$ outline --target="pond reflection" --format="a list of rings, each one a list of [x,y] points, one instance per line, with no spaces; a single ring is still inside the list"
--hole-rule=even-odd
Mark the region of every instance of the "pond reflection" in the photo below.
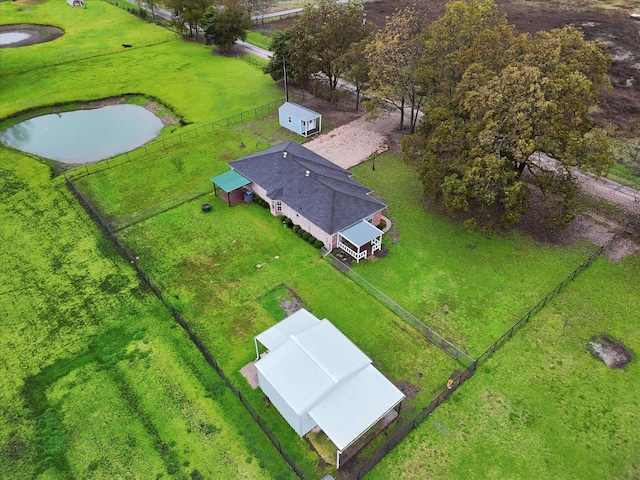
[[[97,161],[135,149],[157,136],[163,127],[161,120],[144,108],[136,105],[114,105],[91,110],[83,110],[40,116],[17,124],[0,134],[0,141],[4,144],[26,152],[66,163],[81,163]]]

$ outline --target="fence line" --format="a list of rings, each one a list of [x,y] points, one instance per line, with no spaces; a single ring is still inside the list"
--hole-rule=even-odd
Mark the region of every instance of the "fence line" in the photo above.
[[[244,395],[240,392],[226,375],[211,353],[181,314],[167,298],[140,265],[138,259],[118,237],[116,233],[105,220],[89,200],[81,193],[70,179],[65,176],[66,184],[68,188],[74,195],[80,204],[112,242],[123,258],[129,262],[136,270],[139,278],[144,281],[170,312],[175,320],[184,330],[188,335],[190,340],[198,349],[207,362],[215,371],[239,400],[270,441],[297,476],[302,480],[307,478],[295,462],[286,452],[276,437]]]
[[[437,333],[414,315],[409,312],[357,273],[348,265],[343,262],[329,252],[324,251],[325,258],[329,258],[334,267],[350,278],[368,293],[382,303],[398,316],[410,324],[431,342],[447,354],[466,367],[468,367],[475,362],[475,359]]]
[[[447,385],[434,400],[411,420],[406,421],[397,427],[392,436],[379,446],[371,457],[362,463],[357,464],[357,454],[347,462],[343,470],[348,471],[350,477],[359,480],[376,466],[379,461],[424,420],[457,389],[460,385],[474,374],[479,363],[485,361],[508,339],[525,323],[566,287],[568,283],[572,281],[609,247],[618,237],[626,232],[630,225],[629,223],[618,231],[604,244],[595,251],[558,285],[541,300],[518,321],[463,372],[455,378],[450,379]]]
[[[125,164],[137,159],[182,143],[188,140],[196,138],[201,135],[213,133],[216,128],[227,128],[260,118],[276,111],[286,100],[282,98],[246,111],[193,128],[168,137],[150,142],[135,150],[107,159],[98,162],[85,164],[66,174],[76,180],[101,171]],[[304,101],[304,96],[290,95],[293,101]]]
[[[546,295],[532,308],[524,315],[492,345],[478,358],[478,361],[484,361],[502,345],[508,339],[512,337],[515,332],[521,328],[523,324],[528,322],[532,316],[540,311],[558,294],[572,281],[575,280],[576,276],[582,272],[612,244],[618,237],[626,232],[630,225],[628,222],[626,225],[612,235],[612,237],[595,251],[558,285]]]
[[[472,361],[462,373],[450,379],[445,388],[423,409],[413,419],[399,420],[393,434],[382,443],[369,458],[359,463],[358,453],[343,465],[340,472],[359,480],[370,471],[407,435],[419,425],[461,385],[474,374],[479,363],[485,361],[533,315],[537,313],[580,273],[586,269],[608,247],[621,235],[627,231],[628,223],[600,247],[528,312],[477,359]],[[102,217],[92,203],[87,200],[69,178],[65,176],[67,186],[90,216],[95,220],[123,257],[133,265],[139,276],[149,287],[171,313],[177,323],[181,326],[209,364],[241,402],[244,407],[297,476],[302,480],[306,480],[305,475],[282,447],[279,441],[244,395],[240,392],[222,370],[213,356],[181,314],[163,294],[161,290],[151,279],[138,263],[138,258],[121,242],[116,233]],[[350,276],[354,280],[359,278],[371,287],[370,293],[376,298],[387,299],[396,305],[393,301],[341,262],[331,255],[339,263],[334,265],[344,273],[352,272],[356,275]],[[408,318],[415,317],[398,305],[399,311],[409,314]],[[381,297],[372,294],[377,291]]]
[[[110,55],[123,53],[127,51],[154,46],[169,42],[176,39],[175,34],[165,34],[162,38],[156,39],[146,42],[137,42],[126,48],[122,47],[107,47],[103,49],[86,52],[69,51],[66,53],[63,52],[56,55],[51,55],[47,57],[47,61],[42,61],[35,65],[29,65],[24,68],[16,67],[14,71],[10,68],[4,69],[3,76],[8,74],[15,75],[53,66],[59,65]]]

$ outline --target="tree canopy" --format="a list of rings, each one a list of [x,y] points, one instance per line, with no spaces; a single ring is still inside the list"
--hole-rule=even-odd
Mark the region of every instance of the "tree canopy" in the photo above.
[[[589,108],[597,103],[600,92],[608,86],[607,72],[610,60],[601,43],[586,41],[579,29],[568,27],[531,35],[519,35],[496,14],[491,0],[474,0],[470,2],[455,1],[448,6],[444,16],[429,27],[426,53],[421,61],[419,75],[432,94],[417,132],[404,140],[403,148],[405,157],[419,162],[424,190],[431,198],[442,200],[448,211],[460,215],[471,223],[488,226],[515,223],[530,209],[530,184],[539,189],[549,225],[566,225],[575,215],[575,194],[577,189],[573,172],[574,167],[600,176],[612,165],[605,134],[594,129],[588,114]],[[540,151],[552,158],[536,155]]]
[[[425,48],[424,30],[425,19],[418,14],[412,6],[395,13],[389,20],[384,29],[378,31],[365,50],[370,66],[370,85],[366,93],[372,97],[367,103],[368,112],[375,116],[379,110],[396,109],[400,111],[400,128],[404,127],[405,104],[408,103],[410,108],[410,133],[414,131],[418,117],[418,113],[425,98],[426,91],[416,77],[418,63],[424,54]]]
[[[206,43],[215,45],[224,50],[230,50],[238,39],[242,40],[246,40],[246,32],[251,26],[251,20],[249,14],[233,0],[227,0],[221,9],[216,9],[213,7],[209,7],[206,12],[203,19],[203,26]]]
[[[286,57],[296,82],[305,85],[311,76],[318,73],[323,74],[327,79],[331,92],[335,92],[339,80],[347,69],[347,64],[341,59],[349,50],[351,45],[360,41],[367,37],[374,27],[363,21],[364,10],[362,5],[354,2],[340,3],[336,0],[319,0],[316,4],[306,4],[300,17],[295,21],[287,34],[287,41],[283,45],[287,50],[280,53]],[[282,56],[276,56],[271,61],[272,65],[265,70],[272,75],[282,68]]]

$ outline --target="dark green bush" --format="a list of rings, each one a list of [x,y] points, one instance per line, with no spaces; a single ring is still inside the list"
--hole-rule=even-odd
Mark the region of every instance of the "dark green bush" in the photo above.
[[[293,223],[293,222],[290,218],[286,218],[285,223],[286,221],[286,225],[290,228],[292,227]]]
[[[324,245],[322,241],[320,240],[316,240],[314,244],[315,248],[321,249],[320,248]]]
[[[300,229],[299,225],[293,225],[292,229],[294,233],[298,233],[300,230]]]
[[[310,235],[307,240],[309,244],[313,244],[318,240],[312,235]]]
[[[310,236],[309,232],[305,232],[307,231],[303,232],[301,236],[305,241],[308,240],[309,236]]]

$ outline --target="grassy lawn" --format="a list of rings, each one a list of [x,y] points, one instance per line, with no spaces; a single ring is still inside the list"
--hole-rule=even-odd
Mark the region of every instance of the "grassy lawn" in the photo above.
[[[185,122],[199,124],[206,123],[255,108],[281,98],[281,93],[269,76],[263,74],[259,68],[233,58],[212,55],[209,47],[176,39],[165,29],[142,21],[124,11],[105,2],[95,2],[85,9],[72,9],[53,1],[27,6],[18,2],[0,2],[1,23],[28,22],[53,24],[65,30],[65,35],[51,42],[0,51],[0,75],[3,85],[2,102],[0,106],[0,119],[33,108],[63,103],[69,103],[100,99],[125,94],[140,93],[157,99],[174,110]],[[113,48],[115,53],[32,70],[22,73],[14,73],[77,49],[109,51]],[[136,38],[124,40],[124,32],[132,32],[140,41],[171,38],[169,42],[147,47],[123,49],[121,43],[136,43]],[[118,26],[102,28],[105,17]]]
[[[320,257],[319,251],[304,242],[258,205],[242,205],[232,208],[219,198],[207,195],[206,200],[214,209],[206,215],[199,210],[201,199],[180,206],[125,229],[119,233],[140,258],[141,265],[147,270],[218,358],[222,367],[269,423],[286,449],[306,471],[318,471],[318,459],[273,408],[267,408],[262,392],[252,389],[238,371],[254,358],[253,337],[281,319],[281,313],[274,313],[273,298],[269,307],[265,307],[264,298],[275,286],[285,284],[302,299],[304,306],[320,318],[328,318],[374,360],[376,366],[398,384],[411,384],[420,391],[403,408],[406,416],[428,404],[435,390],[442,388],[457,365],[385,308],[378,304]],[[328,288],[316,288],[320,281]]]
[[[379,262],[361,262],[357,268],[358,272],[405,308],[420,318],[446,338],[476,357],[481,354],[514,323],[577,267],[596,247],[590,244],[562,247],[543,245],[515,233],[489,236],[471,232],[429,211],[424,204],[421,185],[411,168],[394,155],[384,155],[376,158],[375,171],[369,162],[354,168],[355,178],[373,189],[389,207],[388,215],[394,224],[393,230],[382,239],[389,249],[389,255]]]
[[[273,478],[276,472],[289,470],[249,416],[177,326],[162,304],[140,284],[134,270],[106,243],[64,187],[55,187],[50,180],[48,168],[28,157],[4,150],[0,164],[0,260],[1,264],[0,325],[0,409],[0,478],[142,478],[160,475],[176,475],[183,478],[196,472],[207,478]]]
[[[637,334],[640,305],[640,257],[634,255],[615,265],[602,258],[592,265],[499,351],[443,405],[377,466],[367,479],[403,478],[502,479],[508,478],[571,479],[581,478],[628,479],[640,477],[640,398],[639,394],[640,368],[637,358],[640,347]],[[592,337],[603,333],[622,342],[635,353],[633,361],[623,370],[614,370],[592,357],[585,347]]]

